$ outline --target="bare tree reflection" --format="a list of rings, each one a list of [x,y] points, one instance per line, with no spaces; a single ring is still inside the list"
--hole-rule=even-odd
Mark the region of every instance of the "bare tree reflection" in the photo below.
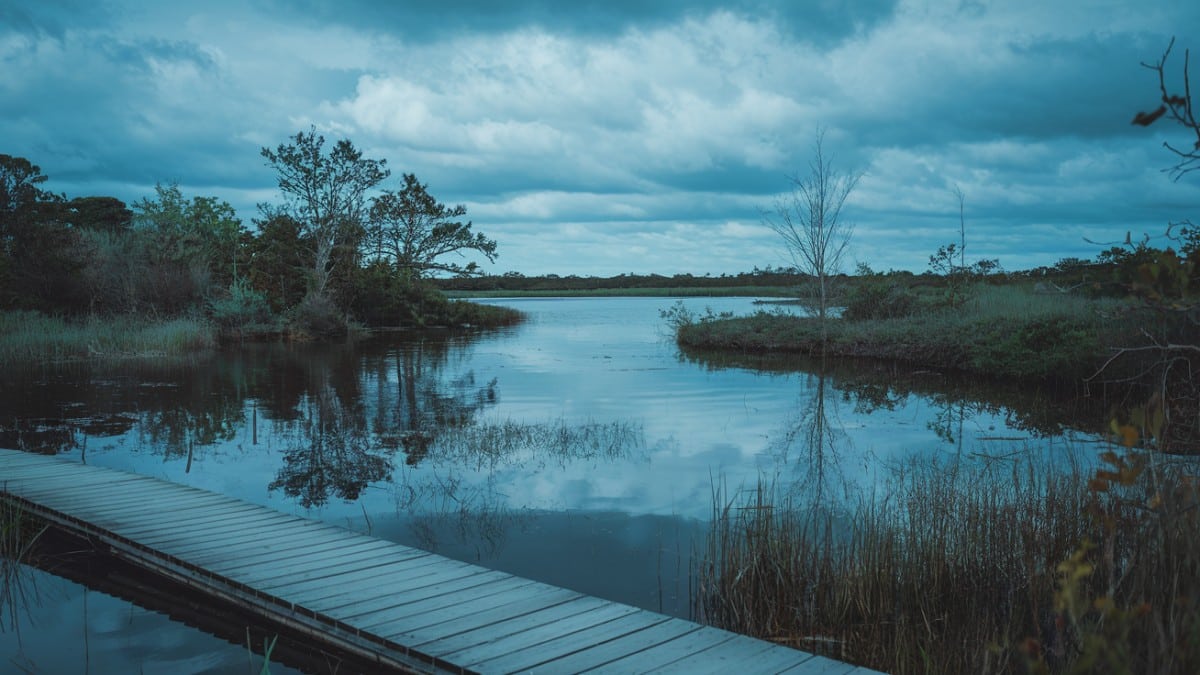
[[[836,415],[837,398],[833,394],[833,385],[826,374],[825,363],[822,359],[813,371],[805,374],[808,395],[807,400],[773,445],[772,452],[795,474],[792,490],[803,495],[815,505],[840,498],[850,493],[849,479],[843,472],[843,452],[849,441]],[[833,493],[834,486],[840,486],[840,493]]]

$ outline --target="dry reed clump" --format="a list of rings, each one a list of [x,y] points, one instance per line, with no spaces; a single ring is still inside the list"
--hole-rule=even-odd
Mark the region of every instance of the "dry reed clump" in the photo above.
[[[70,321],[29,311],[0,312],[0,363],[22,363],[103,358],[158,356],[181,356],[209,350],[216,346],[215,328],[205,321],[191,318],[179,318],[156,321],[131,317],[102,318],[93,316],[81,321]]]
[[[706,552],[698,568],[695,607],[700,618],[708,623],[893,673],[1121,672],[1195,672],[1200,662],[1200,546],[1195,465],[1143,473],[1118,489],[1101,490],[1081,472],[1062,472],[1025,463],[971,467],[909,466],[897,471],[884,498],[863,499],[848,515],[797,503],[772,486],[761,484],[747,497],[719,499]],[[1145,508],[1169,491],[1172,510]]]

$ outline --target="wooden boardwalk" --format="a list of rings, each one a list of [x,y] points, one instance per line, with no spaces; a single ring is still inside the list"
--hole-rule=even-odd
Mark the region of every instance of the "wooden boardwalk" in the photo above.
[[[302,634],[311,640],[399,672],[444,673],[572,673],[588,671],[622,673],[789,673],[797,675],[866,675],[873,671],[728,632],[503,573],[186,486],[66,460],[0,449],[0,498],[19,503],[25,511],[106,546],[118,557]]]

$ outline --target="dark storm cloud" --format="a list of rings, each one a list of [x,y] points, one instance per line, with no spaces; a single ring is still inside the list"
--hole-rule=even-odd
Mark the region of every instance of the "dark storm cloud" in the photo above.
[[[108,13],[101,4],[92,0],[58,0],[54,2],[25,3],[0,3],[0,25],[20,33],[48,36],[60,40],[68,29],[83,22],[102,23],[108,21]]]
[[[503,1],[387,2],[349,1],[154,3],[113,1],[105,3],[4,2],[0,13],[0,151],[30,158],[51,177],[50,189],[76,195],[109,194],[131,201],[152,195],[155,182],[179,180],[185,192],[228,199],[248,221],[259,202],[276,200],[275,179],[258,152],[312,126],[331,140],[348,137],[370,157],[386,158],[395,172],[415,172],[444,203],[465,203],[478,228],[501,243],[500,271],[602,274],[636,271],[736,272],[785,262],[759,213],[788,189],[787,176],[806,170],[818,127],[840,168],[866,172],[846,211],[857,225],[853,256],[878,268],[924,269],[930,252],[958,235],[956,184],[965,192],[969,256],[997,257],[1010,269],[1051,263],[1060,256],[1092,257],[1097,241],[1162,230],[1168,220],[1196,216],[1197,180],[1171,181],[1160,170],[1172,161],[1161,142],[1188,140],[1165,123],[1146,129],[1128,124],[1135,111],[1153,106],[1158,94],[1154,74],[1138,64],[1158,58],[1174,30],[1200,24],[1200,5],[1156,0],[1082,2],[911,0],[895,2],[598,2]],[[1181,34],[1173,74],[1185,49],[1198,38]]]
[[[824,45],[832,44],[857,31],[868,29],[889,17],[895,9],[895,0],[856,0],[848,2],[774,2],[759,0],[579,0],[566,3],[556,0],[457,0],[379,3],[371,0],[304,0],[300,2],[269,0],[263,4],[272,11],[315,24],[341,23],[370,31],[401,31],[406,41],[421,42],[441,40],[467,32],[494,33],[535,26],[548,31],[594,36],[616,36],[630,29],[651,30],[676,23],[683,19],[704,17],[716,11],[725,11],[758,20],[767,20],[780,23],[797,39]]]

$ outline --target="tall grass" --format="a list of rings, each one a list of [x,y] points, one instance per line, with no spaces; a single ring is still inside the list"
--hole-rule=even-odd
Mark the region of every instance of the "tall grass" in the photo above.
[[[951,309],[928,305],[908,316],[868,320],[833,320],[824,328],[817,319],[764,313],[730,320],[697,322],[680,328],[677,339],[683,347],[761,352],[823,353],[829,356],[859,356],[903,361],[927,367],[971,371],[989,376],[1073,380],[1093,374],[1111,353],[1110,346],[1136,344],[1141,340],[1139,316],[1117,314],[1119,301],[1089,299],[1073,296],[1042,296],[1024,286],[982,286],[964,305]]]
[[[708,546],[699,567],[695,603],[698,616],[710,623],[893,673],[1123,672],[1195,673],[1200,666],[1200,518],[1196,465],[1159,466],[1152,471],[1106,470],[1110,476],[1124,476],[1125,483],[1105,482],[1079,471],[1060,472],[1026,461],[971,468],[912,465],[896,472],[885,490],[842,514],[796,502],[773,485],[761,484],[747,495],[718,495]]]
[[[76,322],[27,311],[0,312],[0,364],[107,358],[154,356],[180,356],[210,349],[216,345],[215,327],[205,321],[188,318],[179,318],[156,321],[138,317],[91,317]]]
[[[23,574],[22,564],[27,562],[34,545],[46,528],[32,523],[18,504],[0,497],[0,630],[6,630],[6,624],[18,626],[19,613],[28,605],[31,593],[35,591]]]

